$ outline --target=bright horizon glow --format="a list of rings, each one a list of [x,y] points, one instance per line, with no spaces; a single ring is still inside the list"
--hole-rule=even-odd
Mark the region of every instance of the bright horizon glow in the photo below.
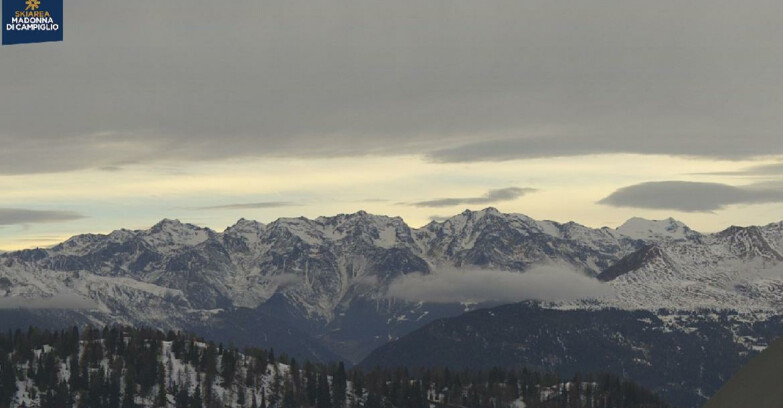
[[[613,207],[596,203],[619,188],[643,182],[673,180],[719,183],[738,186],[767,181],[765,177],[724,174],[760,165],[778,163],[779,159],[733,161],[636,154],[605,154],[585,156],[476,163],[434,163],[420,156],[295,159],[275,158],[132,165],[110,171],[95,169],[56,174],[8,175],[0,177],[4,192],[3,207],[78,212],[86,217],[72,221],[7,225],[0,228],[0,250],[11,250],[50,246],[81,233],[107,233],[118,228],[145,229],[164,218],[171,218],[221,231],[243,217],[267,223],[279,218],[303,216],[313,218],[363,210],[377,215],[400,216],[412,227],[422,227],[433,217],[452,217],[467,208],[477,210],[491,206],[508,213],[521,213],[540,220],[572,221],[594,228],[605,226],[616,227],[635,216],[651,219],[674,217],[700,232],[715,232],[732,225],[760,225],[783,220],[783,203],[732,205],[713,212],[699,213],[668,210]],[[415,207],[409,203],[445,198],[481,197],[489,190],[511,187],[538,189],[517,198],[477,204],[462,203],[443,207]],[[269,208],[206,209],[202,208],[267,202],[283,204]]]

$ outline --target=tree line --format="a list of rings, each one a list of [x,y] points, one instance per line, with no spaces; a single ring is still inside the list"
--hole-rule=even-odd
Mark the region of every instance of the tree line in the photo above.
[[[506,407],[553,408],[661,408],[669,406],[646,389],[608,374],[577,375],[566,381],[554,375],[527,369],[453,370],[442,368],[411,370],[405,368],[347,369],[342,362],[327,364],[302,363],[284,354],[275,355],[274,350],[250,348],[241,351],[230,345],[216,344],[187,333],[128,327],[83,328],[74,327],[66,330],[43,330],[32,328],[0,334],[0,407],[85,408],[342,408],[502,408]]]

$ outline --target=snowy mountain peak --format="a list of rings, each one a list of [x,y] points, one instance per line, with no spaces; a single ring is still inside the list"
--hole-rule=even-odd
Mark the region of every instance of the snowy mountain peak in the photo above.
[[[489,207],[479,210],[466,209],[461,213],[453,218],[461,216],[471,218],[481,218],[484,216],[489,214],[494,215],[503,215],[500,211],[493,207]]]
[[[384,224],[392,220],[396,220],[403,221],[398,217],[392,217],[367,213],[366,211],[361,210],[354,213],[348,214],[340,214],[333,216],[321,216],[315,219],[314,221],[320,224],[336,225],[348,223],[353,224]]]
[[[81,234],[72,237],[63,242],[52,247],[52,252],[63,253],[83,253],[101,242],[102,236],[97,234]]]
[[[214,232],[207,228],[202,228],[191,224],[183,223],[178,220],[164,219],[148,230],[143,232],[143,239],[150,245],[162,251],[189,246],[194,246],[207,240]]]
[[[209,233],[215,233],[208,228],[204,228],[188,223],[183,223],[176,219],[163,219],[148,230],[142,232],[143,234],[148,236],[162,234],[166,235],[179,236],[202,235],[206,236]]]
[[[650,220],[638,217],[633,217],[619,227],[615,229],[616,232],[634,239],[647,240],[654,240],[667,239],[682,240],[692,238],[700,235],[691,229],[685,224],[670,217],[663,220]]]
[[[244,218],[240,218],[235,224],[226,228],[225,232],[256,232],[261,230],[264,228],[264,224],[254,220],[248,220]]]
[[[780,248],[775,248],[775,241],[781,242],[775,238],[777,238],[774,230],[770,230],[769,226],[763,227],[754,226],[745,227],[732,226],[716,234],[716,238],[721,241],[732,251],[745,259],[757,257],[779,261],[783,261],[783,256],[780,251]]]
[[[153,226],[152,229],[160,229],[176,227],[183,225],[183,223],[178,219],[174,219],[164,218]]]

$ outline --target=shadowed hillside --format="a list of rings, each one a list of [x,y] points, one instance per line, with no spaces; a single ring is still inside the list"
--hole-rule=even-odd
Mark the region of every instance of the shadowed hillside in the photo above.
[[[703,408],[731,408],[742,407],[765,408],[778,408],[783,406],[783,353],[783,337],[772,343],[767,349],[754,358],[737,373],[705,404]]]

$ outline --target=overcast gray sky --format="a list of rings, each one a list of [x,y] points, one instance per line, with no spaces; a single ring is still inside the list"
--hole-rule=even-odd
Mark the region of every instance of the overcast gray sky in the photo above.
[[[776,1],[659,1],[607,0],[576,2],[528,1],[248,1],[67,1],[64,42],[0,47],[0,187],[9,193],[0,203],[5,210],[66,211],[39,214],[24,227],[0,229],[0,247],[17,246],[12,240],[21,233],[47,235],[150,224],[162,214],[218,227],[238,217],[269,219],[279,215],[315,215],[359,209],[400,214],[415,223],[439,213],[502,203],[501,209],[590,224],[619,223],[626,207],[651,217],[682,213],[701,228],[783,219],[779,199],[736,198],[706,205],[646,204],[627,199],[656,182],[722,183],[742,195],[751,183],[779,181],[783,146],[783,3]],[[285,185],[261,177],[274,171],[294,175]],[[573,208],[543,203],[568,198]],[[742,208],[761,204],[752,216]]]

